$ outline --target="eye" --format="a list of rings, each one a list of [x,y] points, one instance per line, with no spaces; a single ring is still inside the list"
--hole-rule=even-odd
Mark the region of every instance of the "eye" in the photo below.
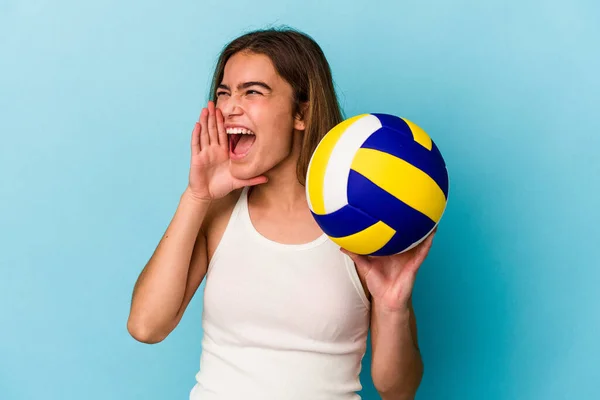
[[[255,90],[249,90],[245,93],[248,94],[256,94],[261,95],[263,94]]]
[[[222,95],[226,95],[229,93],[222,91],[220,91],[216,93],[216,96],[219,97]]]

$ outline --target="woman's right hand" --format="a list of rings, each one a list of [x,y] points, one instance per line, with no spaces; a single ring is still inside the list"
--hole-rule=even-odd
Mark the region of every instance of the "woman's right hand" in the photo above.
[[[187,190],[194,198],[204,201],[212,201],[223,197],[234,190],[242,187],[265,183],[268,179],[263,176],[256,177],[249,180],[241,180],[231,176],[229,165],[229,139],[224,127],[224,120],[221,110],[217,109],[212,101],[208,101],[208,108],[203,108],[199,119],[196,123],[192,133],[191,150],[191,161],[188,186]]]

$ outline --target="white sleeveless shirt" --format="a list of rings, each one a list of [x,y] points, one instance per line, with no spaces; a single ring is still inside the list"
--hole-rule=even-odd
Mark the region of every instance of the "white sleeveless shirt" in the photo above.
[[[370,306],[351,258],[339,251],[339,247],[324,234],[312,242],[303,244],[281,244],[264,237],[252,225],[248,210],[248,188],[244,188],[235,206],[222,238],[207,269],[202,319],[203,329],[202,349],[196,385],[191,389],[190,400],[353,400],[361,398],[356,392],[362,390],[359,375],[366,346]]]

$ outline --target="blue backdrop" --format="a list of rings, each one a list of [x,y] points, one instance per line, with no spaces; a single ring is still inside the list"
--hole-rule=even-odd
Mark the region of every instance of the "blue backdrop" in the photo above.
[[[190,131],[206,98],[211,69],[223,44],[245,30],[285,23],[310,33],[322,46],[331,63],[345,113],[385,112],[407,117],[422,126],[433,137],[446,157],[451,179],[450,200],[431,254],[418,275],[414,296],[426,373],[417,399],[600,399],[599,291],[600,164],[598,160],[600,92],[600,4],[595,1],[419,1],[361,2],[309,0],[290,2],[271,0],[235,1],[100,1],[2,0],[0,6],[0,398],[9,400],[52,399],[186,399],[199,365],[202,297],[196,296],[178,328],[160,345],[142,345],[127,335],[126,326],[132,286],[169,221],[187,181]],[[364,398],[377,399],[365,365]]]

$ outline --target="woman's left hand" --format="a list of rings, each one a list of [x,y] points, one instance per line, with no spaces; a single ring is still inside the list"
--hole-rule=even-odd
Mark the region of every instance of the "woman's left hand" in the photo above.
[[[432,244],[433,237],[438,227],[430,235],[418,245],[406,252],[389,256],[366,256],[353,253],[341,248],[342,252],[348,255],[354,262],[371,295],[373,303],[383,310],[392,312],[407,311],[417,272],[427,255]]]

